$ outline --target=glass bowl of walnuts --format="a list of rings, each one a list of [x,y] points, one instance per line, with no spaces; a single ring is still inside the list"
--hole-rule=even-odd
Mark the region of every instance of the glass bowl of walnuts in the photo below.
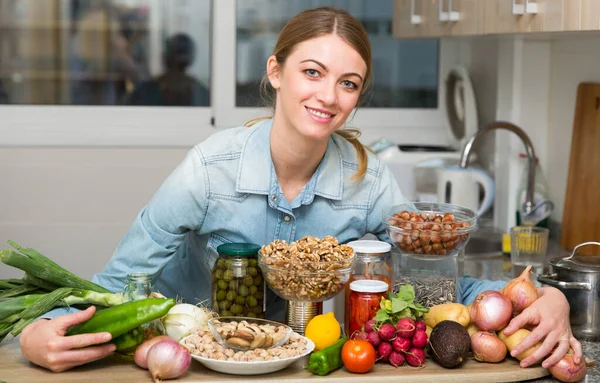
[[[389,237],[401,253],[426,258],[434,258],[457,255],[466,245],[470,236],[477,227],[477,216],[473,210],[453,204],[426,202],[415,202],[394,207],[392,211],[384,216],[384,223]]]
[[[355,257],[354,250],[349,245],[339,244],[336,238],[331,236],[326,236],[322,239],[310,236],[306,236],[289,244],[284,241],[277,240],[262,247],[258,255],[259,266],[269,287],[282,298],[290,301],[309,302],[322,302],[332,298],[344,289],[349,280],[354,265]]]

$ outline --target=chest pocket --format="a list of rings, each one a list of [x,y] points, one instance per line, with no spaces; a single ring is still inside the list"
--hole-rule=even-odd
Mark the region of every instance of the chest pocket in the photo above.
[[[213,267],[219,255],[217,251],[218,246],[227,243],[231,243],[233,242],[217,234],[212,233],[209,238],[206,249],[206,256],[205,260],[208,270],[212,270]]]

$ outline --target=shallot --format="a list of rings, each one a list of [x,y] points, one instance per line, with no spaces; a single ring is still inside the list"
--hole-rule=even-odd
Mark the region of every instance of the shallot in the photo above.
[[[471,335],[471,348],[474,357],[477,361],[494,363],[501,362],[506,356],[507,352],[507,348],[503,341],[496,336],[496,334],[484,331],[479,331]]]
[[[191,362],[191,355],[187,348],[173,340],[162,340],[153,345],[148,351],[147,362],[148,368],[155,383],[157,383],[163,380],[172,379],[176,378],[184,374],[190,366]]]
[[[579,364],[575,364],[573,359],[574,355],[571,349],[558,363],[549,368],[550,373],[557,379],[563,382],[577,382],[583,379],[587,373],[587,368],[586,361],[582,358]]]
[[[496,331],[505,327],[509,322],[512,317],[512,305],[511,301],[499,292],[492,290],[487,290],[477,295],[471,307],[471,319],[473,324],[483,331]]]
[[[513,308],[513,315],[518,315],[526,308],[532,304],[538,297],[537,289],[530,279],[529,275],[533,266],[529,265],[521,274],[521,275],[513,279],[506,284],[501,293],[511,301]]]
[[[140,367],[144,369],[148,369],[147,361],[147,357],[149,349],[158,342],[162,340],[170,340],[171,338],[165,335],[161,335],[147,340],[145,341],[136,348],[134,354],[134,360],[136,364]]]

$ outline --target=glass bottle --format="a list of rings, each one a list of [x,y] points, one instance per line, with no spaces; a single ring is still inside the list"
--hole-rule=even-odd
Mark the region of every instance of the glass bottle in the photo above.
[[[257,256],[260,246],[249,243],[228,243],[217,247],[219,257],[214,264],[212,272],[212,309],[221,316],[236,316],[265,318],[266,310],[266,285],[258,264]]]
[[[381,299],[385,297],[389,287],[388,283],[378,280],[357,280],[349,284],[351,292],[347,306],[349,307],[349,318],[347,318],[347,323],[346,332],[349,336],[357,331],[361,331],[364,325],[368,320],[372,319],[380,308]]]
[[[391,245],[386,242],[375,240],[360,240],[347,243],[354,249],[356,256],[356,260],[354,268],[345,291],[345,328],[348,329],[350,316],[349,298],[351,291],[349,285],[356,280],[379,280],[385,282],[388,287],[387,293],[391,292],[393,270],[391,250]]]
[[[128,301],[138,300],[143,299],[150,297],[151,293],[151,277],[148,273],[142,272],[135,272],[127,275],[127,279],[128,283],[124,288],[123,293],[127,300]]]

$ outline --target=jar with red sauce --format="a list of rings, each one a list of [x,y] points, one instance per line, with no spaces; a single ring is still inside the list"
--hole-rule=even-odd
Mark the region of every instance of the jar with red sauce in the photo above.
[[[347,323],[346,333],[351,336],[356,331],[362,331],[364,325],[368,320],[373,319],[375,315],[380,308],[381,299],[387,295],[388,288],[388,284],[380,280],[356,280],[351,282],[349,287],[351,292],[348,300],[349,316]]]

